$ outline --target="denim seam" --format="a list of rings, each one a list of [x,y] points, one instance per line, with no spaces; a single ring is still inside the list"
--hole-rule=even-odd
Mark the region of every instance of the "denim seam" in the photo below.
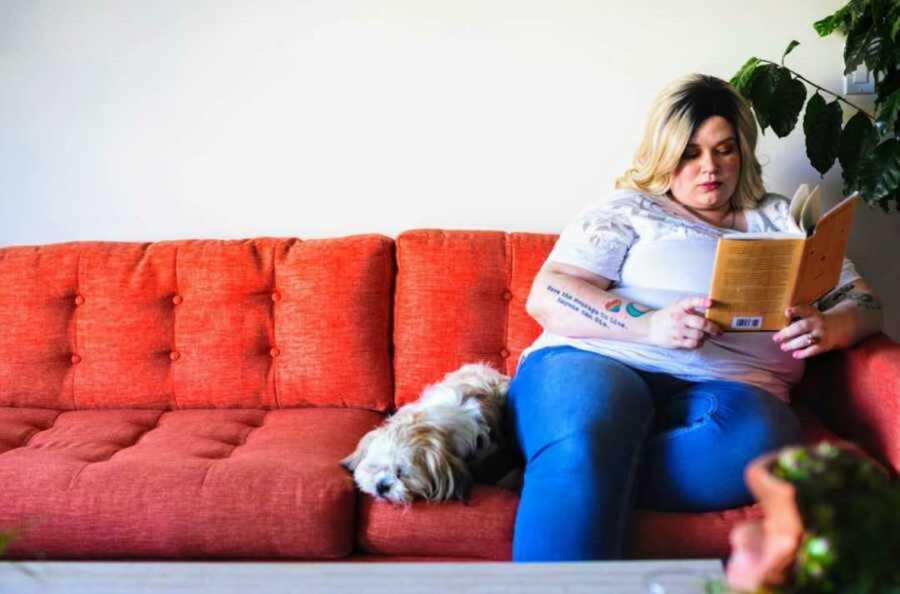
[[[529,465],[533,463],[535,459],[547,449],[552,446],[557,444],[570,437],[576,434],[581,430],[576,430],[568,433],[561,437],[555,439],[545,444],[538,449],[533,455],[528,457],[526,464]]]
[[[719,400],[715,396],[711,396],[706,393],[702,394],[712,401],[712,408],[699,419],[686,427],[680,427],[672,430],[659,433],[650,437],[650,441],[668,440],[681,435],[695,431],[707,425],[713,418],[719,407]]]

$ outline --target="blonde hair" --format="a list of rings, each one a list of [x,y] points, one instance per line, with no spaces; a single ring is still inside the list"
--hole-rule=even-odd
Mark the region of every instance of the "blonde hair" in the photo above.
[[[758,135],[756,121],[746,100],[727,82],[709,75],[691,74],[673,81],[663,89],[652,105],[643,137],[630,168],[616,180],[615,188],[628,188],[660,196],[670,190],[672,177],[694,132],[709,117],[719,115],[728,120],[735,132],[741,157],[741,168],[737,186],[731,199],[734,207],[740,209],[754,207],[766,192],[761,175],[761,167],[754,154]]]

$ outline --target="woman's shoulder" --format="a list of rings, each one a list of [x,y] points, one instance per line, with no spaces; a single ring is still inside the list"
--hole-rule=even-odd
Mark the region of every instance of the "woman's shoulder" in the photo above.
[[[790,199],[782,194],[774,193],[764,194],[753,208],[749,209],[758,215],[761,220],[761,227],[760,231],[784,231],[791,228]]]
[[[655,202],[652,195],[629,188],[620,188],[596,198],[582,209],[582,214],[590,212],[617,212],[621,214],[632,214],[638,211],[646,209]]]

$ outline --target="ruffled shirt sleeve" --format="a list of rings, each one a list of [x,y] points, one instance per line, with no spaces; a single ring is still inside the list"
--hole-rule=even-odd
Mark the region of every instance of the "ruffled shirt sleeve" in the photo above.
[[[585,209],[564,229],[549,256],[548,261],[578,266],[612,281],[619,281],[621,268],[627,253],[637,236],[628,218],[626,211],[616,208],[614,203],[606,202]]]

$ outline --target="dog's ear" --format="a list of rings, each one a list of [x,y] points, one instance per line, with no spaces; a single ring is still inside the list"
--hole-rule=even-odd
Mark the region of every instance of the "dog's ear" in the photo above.
[[[444,501],[454,498],[465,500],[472,485],[472,476],[464,461],[453,453],[449,435],[443,431],[430,428],[426,431],[422,431],[417,437],[418,455],[422,457],[421,463],[426,469],[429,482],[426,498],[433,501]]]
[[[375,428],[361,438],[354,452],[339,462],[346,470],[353,472],[365,456],[367,450],[372,441],[374,440],[381,428]]]
[[[455,468],[450,472],[454,479],[452,486],[452,497],[460,500],[467,504],[469,496],[474,480],[468,467],[460,458],[453,456],[450,462]]]

